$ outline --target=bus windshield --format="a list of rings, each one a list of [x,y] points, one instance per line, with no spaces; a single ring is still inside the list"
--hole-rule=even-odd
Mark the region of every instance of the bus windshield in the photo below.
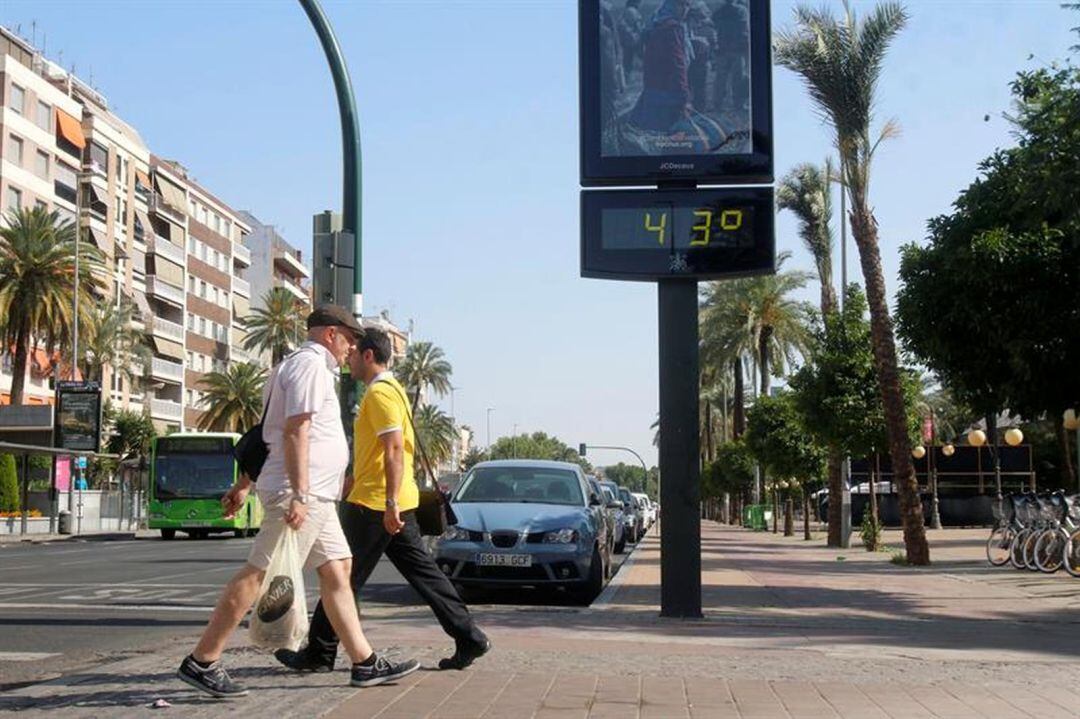
[[[235,481],[235,462],[231,450],[231,439],[201,438],[197,440],[185,438],[164,438],[158,442],[154,463],[154,492],[157,500],[210,498],[218,499],[224,495]]]

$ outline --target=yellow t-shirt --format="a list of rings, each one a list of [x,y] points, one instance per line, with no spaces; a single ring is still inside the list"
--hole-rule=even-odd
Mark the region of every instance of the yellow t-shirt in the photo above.
[[[404,454],[404,468],[401,487],[397,498],[399,511],[415,510],[419,503],[419,493],[414,474],[415,437],[408,416],[407,394],[396,380],[388,373],[367,387],[354,422],[354,444],[353,483],[347,501],[380,511],[385,510],[386,495],[385,454],[380,435],[397,430],[403,432]]]

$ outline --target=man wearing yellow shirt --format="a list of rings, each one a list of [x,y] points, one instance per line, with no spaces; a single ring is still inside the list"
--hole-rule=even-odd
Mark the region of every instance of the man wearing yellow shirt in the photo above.
[[[388,370],[392,347],[388,334],[369,327],[347,357],[352,375],[367,387],[354,423],[354,455],[352,484],[346,488],[347,499],[338,506],[342,525],[353,554],[351,582],[356,597],[384,553],[430,606],[445,632],[455,640],[455,654],[439,661],[440,669],[464,669],[490,649],[490,641],[474,622],[464,602],[424,546],[414,513],[419,503],[419,492],[414,473],[415,439],[406,392]],[[280,649],[274,654],[283,665],[299,671],[329,671],[333,667],[339,642],[320,602],[311,621],[308,645],[299,651]]]

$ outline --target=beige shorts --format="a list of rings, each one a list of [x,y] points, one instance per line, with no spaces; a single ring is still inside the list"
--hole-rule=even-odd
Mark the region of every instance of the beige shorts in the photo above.
[[[352,558],[352,553],[342,529],[336,509],[336,501],[317,497],[310,497],[307,515],[298,532],[298,546],[305,568],[314,569],[329,561]],[[264,515],[260,529],[247,560],[248,564],[265,571],[269,566],[273,552],[282,533],[288,526],[285,522],[285,516],[292,498],[291,493],[270,494],[260,493],[259,498],[264,508]]]

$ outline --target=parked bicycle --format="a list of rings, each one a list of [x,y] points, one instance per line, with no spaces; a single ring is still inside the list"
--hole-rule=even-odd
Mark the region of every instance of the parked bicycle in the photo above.
[[[997,521],[987,541],[986,550],[988,562],[994,566],[1002,566],[1010,561],[1012,548],[1015,540],[1027,527],[1024,520],[1027,514],[1026,505],[1033,500],[1033,496],[1030,492],[1008,494],[1001,503],[995,502],[993,506],[994,515]]]
[[[1051,500],[1055,508],[1055,516],[1050,526],[1039,535],[1034,548],[1034,560],[1037,568],[1044,573],[1055,573],[1065,564],[1066,547],[1073,532],[1080,528],[1080,496],[1065,497],[1064,492],[1054,492]]]

